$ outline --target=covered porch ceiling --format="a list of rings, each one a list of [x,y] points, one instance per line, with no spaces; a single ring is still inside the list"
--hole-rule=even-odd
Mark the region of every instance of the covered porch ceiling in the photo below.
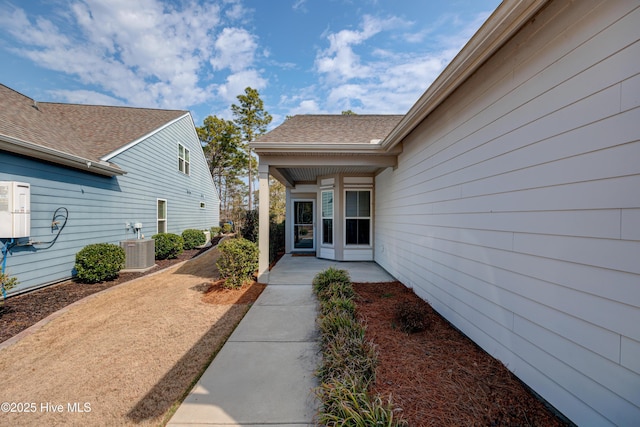
[[[250,145],[258,155],[260,160],[260,170],[268,173],[288,187],[293,187],[299,184],[317,182],[318,177],[336,174],[374,175],[389,167],[395,167],[397,163],[397,156],[402,150],[402,144],[384,148],[380,142],[393,130],[404,116],[398,115],[301,115],[289,118],[285,122]]]
[[[257,150],[260,157],[260,171],[266,171],[276,179],[288,187],[294,187],[299,184],[315,184],[319,176],[325,176],[337,174],[374,175],[389,167],[395,167],[397,163],[397,155],[400,151],[399,147],[394,152],[381,155],[374,155],[363,153],[345,153],[328,155],[327,153],[307,153],[303,155],[292,155],[270,155]]]

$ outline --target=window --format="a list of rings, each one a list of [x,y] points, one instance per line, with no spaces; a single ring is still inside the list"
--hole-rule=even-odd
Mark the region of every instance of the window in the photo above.
[[[167,233],[167,201],[162,199],[157,199],[157,233]]]
[[[188,149],[181,144],[178,144],[178,167],[179,171],[187,175],[191,174],[190,173],[190,153]]]
[[[321,195],[322,203],[322,243],[331,245],[333,242],[333,189],[328,191],[322,191]]]
[[[371,193],[368,189],[363,191],[346,191],[345,204],[346,211],[345,216],[345,236],[347,245],[370,245],[370,234],[371,218],[370,214],[371,206]]]

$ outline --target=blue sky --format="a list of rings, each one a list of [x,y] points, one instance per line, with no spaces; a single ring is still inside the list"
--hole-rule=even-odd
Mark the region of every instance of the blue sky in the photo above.
[[[349,109],[360,114],[404,114],[498,5],[498,0],[197,0],[0,0],[0,83],[40,101],[117,105],[190,110],[197,126],[208,115],[231,118],[229,107],[248,86],[258,89],[268,112],[274,117],[273,126],[281,123],[288,114],[336,114]]]

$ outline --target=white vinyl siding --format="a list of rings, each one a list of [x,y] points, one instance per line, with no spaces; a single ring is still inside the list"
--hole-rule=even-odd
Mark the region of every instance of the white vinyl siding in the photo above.
[[[500,359],[520,378],[578,425],[634,425],[640,417],[640,148],[638,125],[640,121],[640,10],[634,1],[553,2],[546,8],[405,139],[396,170],[389,169],[376,177],[375,260],[424,299],[489,353]]]

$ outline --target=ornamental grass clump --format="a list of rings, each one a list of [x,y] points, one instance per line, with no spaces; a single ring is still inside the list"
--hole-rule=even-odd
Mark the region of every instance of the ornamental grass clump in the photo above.
[[[375,380],[375,369],[377,362],[377,354],[374,344],[366,339],[366,326],[357,319],[355,297],[355,293],[347,271],[331,268],[317,274],[312,283],[314,292],[320,302],[320,314],[318,320],[318,326],[321,336],[322,363],[316,374],[322,384],[315,390],[322,403],[318,419],[320,424],[328,426],[385,426],[394,427],[407,425],[401,420],[394,419],[393,406],[390,399],[385,404],[379,396],[372,396],[368,390]]]
[[[117,245],[107,243],[89,244],[76,254],[75,264],[76,276],[79,281],[83,283],[96,283],[117,278],[121,269],[125,267],[125,253],[124,249]]]
[[[317,274],[312,281],[313,289],[320,299],[324,296],[323,292],[328,291],[332,288],[335,288],[337,284],[345,284],[350,286],[351,282],[348,272],[345,270],[330,267],[327,269]]]
[[[332,427],[337,426],[364,427],[376,426],[387,427],[407,426],[405,421],[394,418],[394,414],[392,401],[383,402],[380,396],[372,396],[367,392],[362,390],[358,384],[350,379],[341,381],[333,380],[320,385],[320,394],[324,396],[323,409],[318,418],[318,424]]]
[[[237,238],[224,241],[218,245],[220,256],[216,264],[222,278],[225,279],[224,287],[230,289],[237,289],[241,287],[252,280],[253,275],[258,268],[258,260],[259,250],[257,244],[243,238]]]
[[[331,313],[345,313],[351,316],[355,317],[356,311],[356,305],[352,298],[334,297],[329,297],[331,298],[321,300],[320,305],[320,310],[321,314],[325,315]]]

